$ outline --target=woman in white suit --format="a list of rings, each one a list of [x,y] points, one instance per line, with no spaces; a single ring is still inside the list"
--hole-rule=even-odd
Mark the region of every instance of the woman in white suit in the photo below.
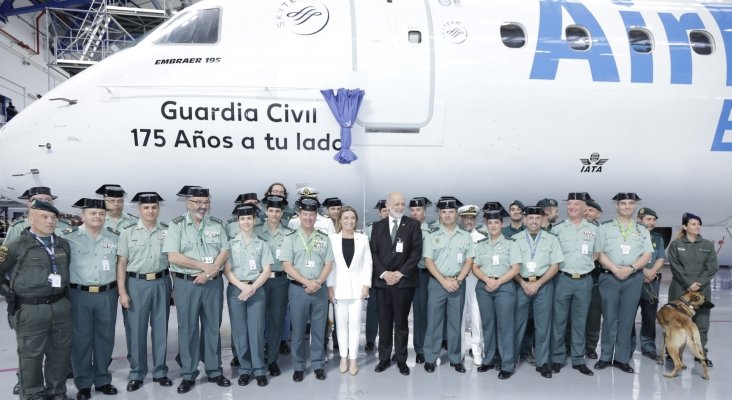
[[[360,335],[363,300],[367,298],[372,278],[372,260],[368,237],[364,234],[354,231],[359,218],[356,212],[352,207],[344,206],[339,213],[336,228],[337,233],[329,235],[335,260],[333,269],[327,279],[329,298],[334,305],[340,356],[340,370],[343,374],[348,370],[353,376],[359,371],[356,362]]]

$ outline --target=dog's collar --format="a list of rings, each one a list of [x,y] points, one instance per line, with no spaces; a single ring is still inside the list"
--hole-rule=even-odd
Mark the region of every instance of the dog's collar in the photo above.
[[[687,302],[680,299],[676,299],[684,305],[688,307],[688,309],[686,309],[679,304],[675,303],[668,303],[664,306],[668,306],[673,308],[682,313],[683,313],[692,317],[695,315],[695,311],[693,307]]]
[[[692,309],[694,309],[694,307],[687,301],[682,297],[678,299],[676,299],[680,302]]]

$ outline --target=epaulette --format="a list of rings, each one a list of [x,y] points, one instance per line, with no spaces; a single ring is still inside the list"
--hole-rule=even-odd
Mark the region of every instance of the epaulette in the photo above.
[[[295,230],[282,223],[281,222],[281,226],[287,231],[291,231],[294,232]]]
[[[316,231],[320,233],[325,236],[328,236],[328,233],[319,228],[315,228],[315,232]]]
[[[286,233],[286,237],[287,236],[294,234],[296,231],[297,230],[292,230],[291,232]]]
[[[62,231],[62,235],[67,235],[74,232],[78,230],[80,228],[77,226],[70,226],[70,227],[65,229]]]
[[[476,242],[476,244],[483,242],[490,239],[489,237],[484,237],[486,238],[481,239]]]
[[[611,220],[607,220],[600,223],[600,225],[604,225],[607,224],[612,223],[616,220],[612,219],[609,219]]]
[[[209,217],[210,220],[218,223],[222,225],[224,225],[224,222],[220,219],[216,217],[210,216]]]
[[[596,226],[597,226],[601,225],[596,221],[589,221],[589,220],[587,221]]]
[[[238,217],[234,217],[230,218],[227,222],[227,225],[231,223],[236,222],[238,219]]]
[[[160,224],[162,227],[167,229],[169,226],[168,224],[164,223],[161,222]]]
[[[257,235],[257,237],[261,240],[265,242],[268,240],[266,239],[260,235]]]
[[[12,227],[26,220],[27,219],[26,216],[21,216],[13,221],[10,225]]]
[[[112,233],[116,235],[119,235],[120,233],[121,232],[111,227],[107,227],[107,230]]]
[[[489,237],[490,235],[490,233],[486,230],[478,230],[479,233],[485,235],[483,236]]]
[[[458,225],[458,229],[464,232],[469,233],[471,232],[467,230],[463,227]]]
[[[553,236],[557,237],[558,235],[550,231],[551,230],[542,229],[542,231]]]
[[[505,239],[512,241],[516,241],[516,239],[512,237],[509,237]]]
[[[137,222],[133,222],[133,223],[128,224],[130,225],[125,226],[120,229],[120,233],[123,230],[133,227],[137,225]]]
[[[429,228],[429,233],[433,233],[439,231],[439,226],[434,226],[430,225]]]
[[[175,218],[170,222],[173,224],[178,224],[184,221],[186,216],[182,215]]]

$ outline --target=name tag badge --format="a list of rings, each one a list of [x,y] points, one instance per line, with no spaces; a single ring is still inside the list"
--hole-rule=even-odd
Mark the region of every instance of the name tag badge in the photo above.
[[[400,240],[398,240],[396,244],[396,252],[398,253],[402,253],[403,251],[403,242]]]
[[[60,288],[61,286],[61,275],[53,273],[49,275],[48,280],[52,287],[56,288]]]
[[[464,261],[464,255],[462,253],[458,253],[457,256],[457,263],[463,263]]]
[[[312,261],[309,260],[305,262],[305,267],[308,268],[315,268],[315,263]]]
[[[583,243],[581,248],[581,252],[584,256],[585,255],[589,254],[589,244],[587,243]]]
[[[528,272],[534,274],[537,268],[537,264],[536,262],[530,261],[531,262],[527,262],[526,265]]]
[[[102,266],[104,271],[110,271],[111,269],[110,263],[108,259],[106,259],[106,258],[102,260]]]
[[[498,255],[493,255],[492,258],[492,265],[495,266],[499,265],[500,260],[499,262],[500,256]]]
[[[281,249],[277,248],[279,249],[276,249],[276,257],[279,261],[281,253]]]
[[[213,264],[214,260],[214,258],[212,257],[203,257],[203,263],[209,264]]]
[[[631,254],[630,253],[631,245],[625,245],[625,244],[620,246],[622,254],[625,255]]]
[[[251,259],[248,261],[249,265],[249,269],[252,270],[256,270],[257,268],[256,261],[252,259]]]

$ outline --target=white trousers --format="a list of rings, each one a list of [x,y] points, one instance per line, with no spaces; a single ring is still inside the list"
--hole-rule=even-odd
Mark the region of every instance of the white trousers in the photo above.
[[[466,320],[469,314],[470,330],[470,337],[465,341],[468,349],[472,349],[474,358],[474,364],[480,365],[483,353],[483,339],[480,313],[475,290],[475,286],[478,282],[477,278],[471,273],[467,275],[464,284],[466,285],[464,310],[461,327],[461,331],[464,335],[466,331]]]
[[[334,308],[336,323],[340,357],[343,358],[356,359],[358,354],[361,325],[361,319],[363,304],[363,300],[359,299],[337,299]]]

